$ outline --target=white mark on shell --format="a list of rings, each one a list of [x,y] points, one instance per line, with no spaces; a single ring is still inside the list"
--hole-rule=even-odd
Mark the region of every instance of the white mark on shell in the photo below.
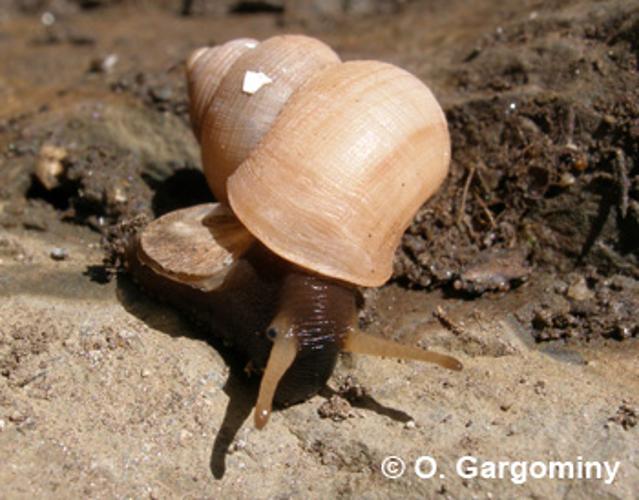
[[[247,42],[245,43],[245,47],[252,49],[256,47],[257,47],[258,43],[254,41],[250,41],[252,42]]]
[[[262,72],[246,71],[243,82],[242,91],[248,94],[255,94],[259,90],[265,85],[272,83],[272,79]]]

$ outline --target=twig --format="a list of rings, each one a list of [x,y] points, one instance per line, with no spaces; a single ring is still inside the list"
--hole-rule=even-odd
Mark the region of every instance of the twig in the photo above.
[[[476,168],[475,165],[472,165],[469,171],[463,188],[462,197],[459,210],[458,209],[457,219],[456,223],[459,225],[465,211],[465,206],[468,193],[471,183],[475,173]]]
[[[475,172],[477,178],[479,182],[479,184],[482,189],[484,193],[492,193],[492,191],[487,184],[482,174],[482,170],[487,170],[487,168],[484,162],[479,160],[478,167]]]
[[[444,309],[439,305],[433,313],[433,316],[438,319],[441,324],[455,335],[457,336],[461,336],[465,333],[463,329],[449,318]]]
[[[619,187],[619,207],[622,218],[625,219],[627,215],[629,202],[629,196],[630,182],[628,176],[625,156],[621,148],[615,148],[616,163],[615,161],[617,182]]]
[[[575,123],[575,114],[573,106],[569,106],[567,115],[566,120],[566,146],[570,149],[576,149],[576,145],[573,142],[574,131]]]
[[[494,217],[485,203],[481,198],[481,196],[477,193],[475,193],[478,202],[486,214],[488,218],[491,225],[492,229],[496,229],[496,223]]]
[[[26,378],[19,382],[17,384],[18,387],[23,388],[25,387],[39,378],[47,374],[47,370],[43,370],[31,376]]]

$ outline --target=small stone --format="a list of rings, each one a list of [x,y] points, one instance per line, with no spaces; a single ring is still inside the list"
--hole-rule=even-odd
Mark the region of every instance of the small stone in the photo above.
[[[8,417],[11,422],[19,424],[23,422],[27,419],[27,416],[23,415],[18,411],[15,411]]]
[[[128,200],[128,196],[125,187],[121,185],[117,184],[110,188],[107,192],[107,201],[111,204],[125,204]]]
[[[55,23],[56,19],[54,14],[51,12],[47,11],[42,14],[40,19],[42,24],[47,27],[51,26]]]
[[[590,300],[594,298],[594,293],[588,287],[585,278],[582,276],[580,276],[569,286],[566,293],[568,297],[572,299],[577,301],[581,301]]]
[[[336,422],[342,421],[354,416],[350,403],[345,399],[339,396],[334,395],[320,406],[318,410],[318,415],[322,418],[328,418]]]
[[[532,321],[532,326],[537,330],[542,330],[548,327],[552,324],[552,314],[549,310],[545,309],[539,309],[535,311]]]
[[[233,442],[229,448],[229,453],[231,454],[242,450],[247,447],[247,443],[246,441],[242,439],[238,439]]]
[[[416,428],[416,424],[414,420],[409,420],[404,424],[404,428],[407,429],[414,429]]]
[[[142,378],[146,378],[148,377],[153,373],[148,369],[145,368],[141,370],[140,374]]]
[[[633,329],[626,325],[618,323],[612,329],[608,336],[609,336],[617,340],[623,340],[628,339],[633,336]]]
[[[556,293],[564,295],[566,293],[568,286],[565,282],[561,281],[557,281],[554,285],[554,290]]]
[[[68,253],[66,249],[62,247],[56,247],[52,249],[51,248],[50,254],[49,254],[52,259],[55,260],[59,261],[64,260],[68,257]]]
[[[570,173],[566,172],[564,172],[560,177],[559,181],[559,185],[564,188],[570,187],[571,186],[575,184],[576,180],[575,176]]]
[[[616,423],[622,426],[623,430],[628,430],[636,426],[639,422],[639,415],[638,411],[634,408],[626,401],[622,401],[622,403],[617,410],[616,414],[609,418],[608,421]]]
[[[5,428],[6,427],[6,423],[4,419],[0,419],[0,432],[2,432]]]
[[[59,178],[63,173],[65,168],[63,162],[67,155],[67,151],[60,147],[50,144],[43,144],[39,152],[35,172],[35,176],[44,187],[48,190],[53,189],[59,185]]]
[[[362,399],[367,396],[367,392],[364,386],[360,385],[355,378],[349,375],[345,380],[339,387],[339,395],[351,403]]]
[[[91,72],[100,73],[107,73],[111,71],[117,63],[119,59],[117,54],[112,53],[102,57],[100,57],[92,60],[89,68]]]
[[[158,88],[152,88],[149,90],[149,94],[152,99],[157,102],[167,102],[171,100],[173,96],[173,90],[168,86],[163,86]]]
[[[179,434],[179,440],[180,444],[184,446],[192,436],[191,432],[185,429],[182,429]]]

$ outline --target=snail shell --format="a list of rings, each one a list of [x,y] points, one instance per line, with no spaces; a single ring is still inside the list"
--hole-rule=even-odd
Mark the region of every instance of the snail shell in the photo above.
[[[228,201],[233,211],[247,229],[272,251],[287,260],[322,275],[363,286],[378,286],[390,279],[394,253],[402,235],[417,210],[437,189],[447,174],[450,157],[450,143],[445,116],[430,90],[413,75],[392,65],[375,61],[338,62],[337,56],[319,41],[299,36],[283,36],[270,39],[241,53],[221,78],[213,95],[203,89],[191,97],[202,125],[200,138],[203,166],[211,188],[220,201]],[[252,95],[242,92],[242,79],[250,68],[259,70],[274,81]],[[196,62],[189,71],[190,81],[196,81],[202,70]],[[202,111],[200,94],[209,102],[208,108]]]
[[[323,42],[299,35],[276,36],[261,43],[248,39],[235,40],[218,47],[196,50],[187,63],[192,125],[200,144],[205,177],[220,204],[207,204],[168,214],[150,224],[130,246],[126,261],[141,284],[186,310],[201,309],[218,324],[224,337],[233,341],[250,359],[253,367],[264,371],[255,412],[256,427],[261,428],[269,417],[272,401],[290,404],[306,398],[318,391],[330,376],[339,350],[420,360],[458,371],[462,365],[454,358],[367,335],[357,327],[357,286],[379,286],[391,276],[394,250],[416,211],[439,186],[447,173],[451,146],[445,116],[429,89],[410,73],[389,64],[375,61],[342,62]]]

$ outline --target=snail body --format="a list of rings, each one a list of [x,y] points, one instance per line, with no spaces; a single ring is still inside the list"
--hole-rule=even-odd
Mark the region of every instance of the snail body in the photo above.
[[[220,203],[202,205],[167,214],[149,225],[130,248],[128,262],[136,278],[147,288],[172,291],[165,296],[208,311],[225,336],[247,355],[255,368],[264,371],[255,411],[255,426],[263,428],[270,414],[272,402],[291,404],[311,396],[325,384],[341,351],[416,359],[457,370],[462,366],[454,358],[367,335],[357,327],[357,286],[379,286],[390,278],[394,251],[416,211],[443,181],[448,169],[450,146],[445,117],[430,90],[414,76],[390,64],[373,61],[340,62],[334,52],[318,40],[290,35],[271,38],[261,43],[246,38],[212,48],[196,50],[187,63],[192,125],[201,147],[203,167],[207,181]]]
[[[252,370],[262,371],[267,363],[274,339],[283,332],[292,331],[298,340],[300,352],[272,396],[277,405],[286,406],[304,400],[313,395],[323,386],[333,370],[345,334],[356,324],[358,292],[355,287],[306,272],[278,257],[257,242],[249,242],[250,247],[239,256],[225,259],[216,249],[236,251],[248,243],[231,235],[239,228],[223,205],[209,203],[172,212],[154,221],[128,246],[126,260],[129,270],[143,289],[168,302],[208,329],[246,357]],[[209,230],[224,227],[223,236]],[[220,249],[220,238],[227,247]]]

